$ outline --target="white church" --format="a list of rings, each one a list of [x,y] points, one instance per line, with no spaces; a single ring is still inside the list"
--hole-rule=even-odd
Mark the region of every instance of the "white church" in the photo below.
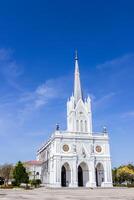
[[[78,62],[77,54],[76,53],[75,60],[74,90],[73,94],[67,102],[67,130],[63,131],[60,130],[58,124],[56,130],[49,139],[37,152],[37,161],[42,163],[40,172],[40,176],[43,184],[49,187],[112,187],[112,182],[111,159],[110,154],[109,139],[107,131],[105,126],[100,134],[93,133],[92,128],[92,117],[91,100],[89,96],[87,99],[83,99],[80,77]]]

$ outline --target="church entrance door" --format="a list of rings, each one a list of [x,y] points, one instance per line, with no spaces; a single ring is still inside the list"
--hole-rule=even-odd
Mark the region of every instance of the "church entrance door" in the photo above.
[[[88,166],[85,162],[81,162],[78,167],[78,186],[82,186],[80,187],[84,186],[82,187],[87,187],[89,183],[89,170]]]
[[[62,167],[61,174],[61,185],[62,187],[66,187],[66,169],[63,165]]]
[[[66,164],[65,162],[63,166],[62,164],[61,171],[61,186],[64,187],[69,187],[69,186],[71,183],[71,170],[70,166],[66,161]]]
[[[98,163],[96,167],[96,186],[101,187],[101,186],[104,181],[104,169],[102,164],[100,163]]]
[[[79,164],[78,171],[78,186],[81,186],[82,188],[83,184],[83,171],[80,165]]]

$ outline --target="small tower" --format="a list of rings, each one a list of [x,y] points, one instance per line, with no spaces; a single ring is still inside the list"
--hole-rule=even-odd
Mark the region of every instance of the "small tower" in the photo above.
[[[79,68],[77,51],[76,50],[75,59],[75,64],[74,83],[74,93],[70,98],[67,103],[67,130],[71,132],[81,133],[85,133],[92,134],[92,121],[91,104],[91,100],[89,96],[87,99],[83,100],[82,90],[81,85]]]

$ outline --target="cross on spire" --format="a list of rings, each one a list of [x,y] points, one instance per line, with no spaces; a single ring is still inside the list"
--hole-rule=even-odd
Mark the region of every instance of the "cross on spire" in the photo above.
[[[77,49],[75,51],[75,60],[78,60]]]

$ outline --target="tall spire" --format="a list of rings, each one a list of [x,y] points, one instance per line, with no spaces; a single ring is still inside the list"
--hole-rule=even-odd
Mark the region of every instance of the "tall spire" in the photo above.
[[[81,89],[80,76],[79,71],[78,58],[77,51],[75,51],[75,70],[74,85],[74,98],[76,103],[80,100],[78,99],[82,99],[82,93]]]

